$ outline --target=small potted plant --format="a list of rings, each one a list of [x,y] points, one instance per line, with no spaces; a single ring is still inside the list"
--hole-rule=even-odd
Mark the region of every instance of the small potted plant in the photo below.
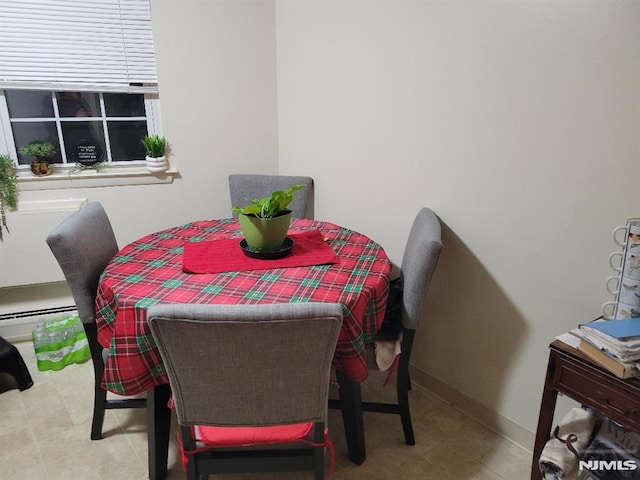
[[[56,152],[54,145],[52,143],[45,141],[39,142],[32,142],[23,146],[19,149],[19,153],[22,155],[34,157],[37,159],[31,162],[31,171],[37,176],[45,176],[51,174],[50,164]]]
[[[17,185],[17,174],[15,165],[13,159],[7,155],[0,154],[0,241],[3,241],[3,229],[9,232],[6,221],[6,209],[15,210],[17,207],[18,192]]]
[[[150,135],[143,138],[142,141],[146,151],[146,165],[148,170],[153,173],[160,173],[165,172],[168,168],[168,164],[166,160],[166,155],[167,141],[164,136]]]
[[[237,214],[241,230],[249,248],[256,252],[274,252],[281,249],[285,241],[291,218],[291,211],[286,207],[291,203],[294,194],[305,185],[297,184],[284,191],[274,191],[270,196],[260,199],[251,200],[250,204],[244,207],[232,206],[232,212]]]

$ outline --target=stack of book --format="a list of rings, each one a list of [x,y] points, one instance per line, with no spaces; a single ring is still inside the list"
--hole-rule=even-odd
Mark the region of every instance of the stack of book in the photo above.
[[[598,320],[585,324],[581,324],[578,329],[571,332],[579,337],[579,343],[577,348],[599,364],[622,379],[640,376],[640,318],[629,318],[631,319]]]

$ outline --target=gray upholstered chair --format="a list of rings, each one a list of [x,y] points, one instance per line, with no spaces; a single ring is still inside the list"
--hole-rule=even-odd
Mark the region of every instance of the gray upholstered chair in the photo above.
[[[208,474],[289,471],[314,471],[316,480],[324,479],[324,447],[329,445],[326,434],[326,423],[330,369],[342,320],[342,308],[339,304],[319,303],[297,303],[291,304],[235,305],[159,304],[149,308],[147,318],[168,375],[174,399],[182,447],[187,460],[187,479],[207,478]]]
[[[94,406],[91,434],[91,440],[101,439],[105,409],[124,408],[140,408],[146,406],[146,399],[107,399],[107,393],[101,386],[105,361],[109,352],[98,343],[95,313],[95,299],[100,275],[119,249],[108,216],[100,203],[94,202],[73,213],[52,230],[47,237],[46,241],[60,265],[72,294],[87,336],[93,362],[95,379]]]
[[[302,184],[306,186],[300,190],[294,195],[291,203],[288,208],[292,211],[292,218],[313,218],[312,209],[313,211],[313,178],[304,176],[265,175],[253,174],[231,174],[229,177],[229,185],[231,202],[232,206],[244,207],[252,200],[266,197],[274,191],[280,190],[284,190],[296,184]]]
[[[330,402],[330,407],[342,409],[346,436],[360,437],[362,445],[362,456],[353,460],[360,464],[364,457],[364,445],[362,417],[362,411],[396,414],[400,415],[406,444],[414,445],[415,441],[410,412],[408,392],[411,388],[409,365],[415,333],[424,316],[424,304],[433,274],[437,264],[442,247],[440,222],[435,214],[428,208],[422,208],[415,218],[406,245],[402,261],[399,282],[402,288],[397,305],[388,305],[388,311],[383,326],[376,339],[383,341],[393,341],[401,332],[401,352],[397,361],[396,379],[397,403],[384,403],[359,400],[361,411],[345,411],[343,405],[353,405],[353,398],[361,399],[360,383],[351,382],[343,376],[339,376],[341,400]],[[373,345],[367,345],[369,369],[377,369]],[[353,418],[361,420],[354,423]],[[350,399],[343,398],[349,394]]]

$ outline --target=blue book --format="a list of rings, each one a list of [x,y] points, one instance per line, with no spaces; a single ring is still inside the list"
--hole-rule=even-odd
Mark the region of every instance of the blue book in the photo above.
[[[636,337],[640,337],[640,318],[631,318],[627,319],[617,319],[605,321],[596,321],[581,325],[581,327],[588,327],[601,332],[613,338],[620,340],[630,339]]]

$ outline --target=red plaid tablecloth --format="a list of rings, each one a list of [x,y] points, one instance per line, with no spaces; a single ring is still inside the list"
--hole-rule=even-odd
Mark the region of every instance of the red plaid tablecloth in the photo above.
[[[304,302],[312,301],[341,303],[344,310],[344,317],[333,365],[356,381],[363,381],[368,376],[363,350],[381,325],[384,315],[391,265],[382,247],[363,235],[330,223],[303,219],[293,219],[289,233],[319,229],[341,261],[337,264],[209,274],[191,274],[182,272],[182,255],[185,242],[194,242],[242,237],[237,220],[224,219],[196,222],[151,234],[124,247],[109,264],[102,275],[97,294],[96,309],[99,342],[110,352],[105,368],[103,387],[115,393],[132,395],[169,381],[146,321],[146,309],[157,303],[198,303],[243,304]]]

